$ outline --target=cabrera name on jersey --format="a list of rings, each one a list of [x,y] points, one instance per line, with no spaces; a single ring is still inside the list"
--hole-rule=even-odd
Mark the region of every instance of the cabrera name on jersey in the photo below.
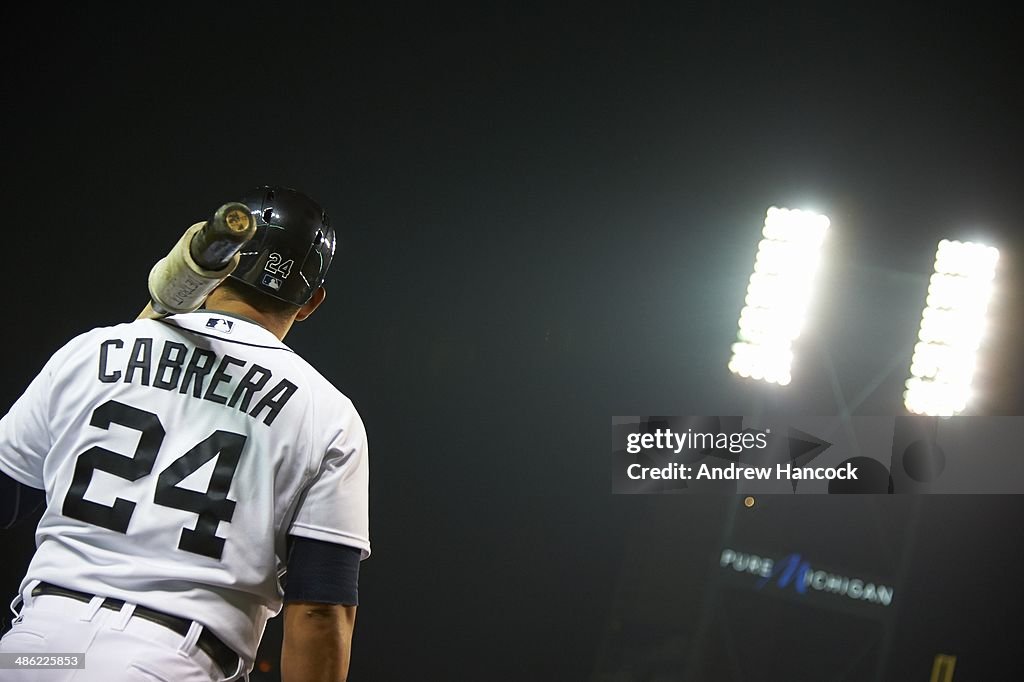
[[[36,531],[37,550],[21,589],[39,580],[129,601],[201,622],[251,662],[267,619],[280,610],[287,534],[352,546],[369,556],[367,500],[368,468],[365,429],[352,403],[313,368],[267,330],[247,320],[208,310],[157,320],[144,320],[86,332],[59,349],[0,423],[0,468],[15,480],[47,491],[47,507]]]
[[[121,381],[189,395],[240,410],[270,426],[297,389],[296,385],[284,377],[272,383],[273,371],[256,363],[227,354],[218,357],[217,351],[166,339],[156,339],[158,347],[154,348],[154,339],[149,337],[134,338],[129,352],[124,353],[125,341],[119,338],[106,339],[99,345],[98,380],[105,383],[115,383]],[[211,318],[206,328],[221,332],[231,332],[230,323],[222,318]],[[240,377],[232,374],[233,368],[244,368],[244,373]],[[262,392],[261,397],[249,411],[255,395]]]

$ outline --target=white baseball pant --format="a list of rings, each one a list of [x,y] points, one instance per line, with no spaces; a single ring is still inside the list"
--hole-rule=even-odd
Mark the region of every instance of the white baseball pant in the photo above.
[[[12,669],[0,671],[0,678],[14,682],[218,682],[241,679],[243,675],[226,676],[212,659],[195,645],[203,627],[195,622],[184,637],[164,626],[141,618],[133,618],[134,604],[126,603],[119,612],[101,607],[102,598],[98,597],[87,603],[57,595],[37,595],[26,599],[10,631],[0,639],[0,652],[42,655],[84,653],[84,669]]]

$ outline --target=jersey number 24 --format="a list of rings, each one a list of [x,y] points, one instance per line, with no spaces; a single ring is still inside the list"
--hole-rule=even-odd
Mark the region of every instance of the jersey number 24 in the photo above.
[[[159,474],[154,497],[155,504],[195,513],[199,516],[194,530],[182,528],[178,545],[179,549],[217,559],[221,558],[225,540],[215,535],[219,522],[230,522],[234,512],[235,502],[226,498],[246,440],[245,435],[217,430],[177,459]],[[65,516],[122,533],[126,532],[137,503],[119,497],[109,506],[86,500],[85,495],[95,470],[100,470],[129,481],[136,481],[151,474],[160,448],[166,433],[157,415],[113,400],[108,400],[93,411],[90,422],[92,426],[107,430],[113,423],[141,432],[135,453],[131,458],[95,445],[78,456],[71,485],[63,503],[62,512]],[[217,461],[205,493],[179,487],[179,483],[215,457]]]

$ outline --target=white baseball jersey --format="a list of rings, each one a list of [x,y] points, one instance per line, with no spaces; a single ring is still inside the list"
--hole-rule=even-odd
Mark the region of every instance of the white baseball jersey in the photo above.
[[[19,482],[46,490],[47,507],[36,532],[37,549],[21,589],[36,579],[81,591],[118,598],[202,623],[251,664],[267,619],[281,610],[287,534],[352,546],[368,556],[367,444],[364,427],[350,400],[267,330],[249,321],[218,312],[200,312],[95,329],[75,338],[56,353],[0,423],[0,469]]]

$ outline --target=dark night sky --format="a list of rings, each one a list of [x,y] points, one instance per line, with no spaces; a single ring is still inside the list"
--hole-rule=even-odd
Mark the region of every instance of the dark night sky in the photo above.
[[[342,229],[326,306],[288,341],[356,402],[371,434],[374,560],[365,565],[356,666],[365,679],[391,679],[395,658],[428,662],[440,679],[458,679],[495,658],[524,657],[523,670],[547,670],[553,679],[577,679],[591,669],[633,504],[608,495],[607,438],[611,414],[742,414],[758,404],[789,413],[834,414],[877,379],[854,413],[896,415],[936,243],[942,237],[978,238],[1003,249],[993,335],[981,370],[976,414],[1022,414],[1021,360],[1024,151],[1020,13],[969,3],[957,9],[767,7],[752,12],[719,2],[701,10],[676,4],[661,10],[538,9],[320,12],[248,7],[243,11],[177,8],[137,16],[39,6],[5,36],[7,337],[1,398],[11,403],[54,350],[79,331],[132,318],[145,302],[145,276],[186,227],[258,183],[293,185],[319,199]],[[766,207],[813,207],[832,217],[827,267],[792,386],[782,393],[735,382],[724,368]]]

